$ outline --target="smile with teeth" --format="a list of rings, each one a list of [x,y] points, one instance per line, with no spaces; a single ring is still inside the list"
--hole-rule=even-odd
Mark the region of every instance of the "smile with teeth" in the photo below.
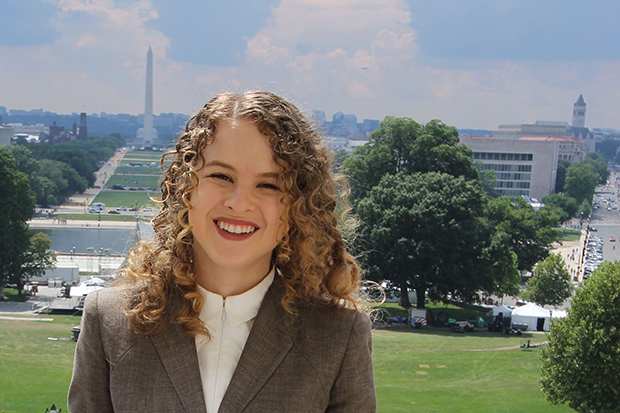
[[[253,226],[249,225],[236,225],[221,221],[217,221],[218,227],[223,230],[232,234],[246,234],[251,233],[257,230],[257,228]]]

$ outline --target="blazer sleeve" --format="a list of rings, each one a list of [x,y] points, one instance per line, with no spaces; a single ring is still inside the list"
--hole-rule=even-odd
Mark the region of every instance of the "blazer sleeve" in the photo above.
[[[335,413],[352,412],[359,413],[374,413],[377,409],[371,353],[372,349],[371,322],[367,314],[361,312],[357,312],[353,323],[343,361],[337,378],[331,390],[329,405],[326,412]]]
[[[81,329],[77,343],[74,360],[73,373],[68,395],[68,410],[73,413],[88,412],[113,412],[114,410],[110,396],[109,385],[110,369],[104,353],[101,335],[98,302],[98,292],[90,293],[85,302],[81,325]]]

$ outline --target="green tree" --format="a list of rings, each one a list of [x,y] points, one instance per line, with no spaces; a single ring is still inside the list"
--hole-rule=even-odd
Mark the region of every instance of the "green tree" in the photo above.
[[[56,257],[55,253],[49,250],[51,242],[50,238],[46,233],[39,232],[30,238],[28,248],[15,258],[14,270],[9,279],[11,283],[16,284],[18,290],[21,294],[24,285],[32,277],[38,277],[43,275],[47,269],[51,269],[55,268]]]
[[[367,196],[371,189],[379,183],[384,175],[389,174],[395,175],[400,172],[410,174],[418,172],[439,172],[474,179],[478,179],[478,170],[473,166],[471,150],[463,145],[459,145],[458,133],[456,128],[448,126],[437,120],[432,120],[424,126],[408,118],[386,117],[379,127],[371,136],[369,141],[366,145],[359,147],[344,161],[345,172],[352,180],[352,194],[354,205],[357,200]]]
[[[560,159],[558,160],[556,176],[555,193],[560,193],[564,192],[564,188],[566,176],[566,170],[570,167],[571,163],[569,161]]]
[[[554,194],[542,198],[542,202],[548,207],[556,207],[556,210],[560,216],[560,221],[563,222],[567,221],[569,219],[578,215],[578,205],[575,199],[564,194]]]
[[[386,281],[401,290],[401,306],[409,307],[407,292],[409,288],[416,290],[418,308],[424,308],[426,292],[431,298],[445,300],[449,297],[471,301],[479,289],[492,290],[497,286],[497,274],[493,271],[495,263],[508,264],[508,268],[501,266],[500,277],[510,273],[511,254],[498,261],[499,255],[512,253],[501,246],[501,239],[489,237],[483,216],[486,197],[476,181],[437,172],[408,174],[401,172],[395,175],[386,174],[376,186],[370,190],[369,196],[358,202],[357,213],[363,223],[362,236],[367,242],[367,260],[368,276],[377,281]],[[512,260],[512,275],[516,275],[516,263]],[[489,243],[490,238],[494,240],[495,244]]]
[[[474,161],[474,165],[478,171],[479,175],[478,181],[489,199],[500,197],[498,193],[495,189],[496,179],[496,172],[492,169],[484,169],[484,164],[480,161]]]
[[[491,225],[495,227],[498,232],[503,232],[509,236],[512,251],[518,256],[518,270],[523,271],[530,271],[536,263],[547,257],[554,242],[558,241],[560,237],[560,232],[556,227],[559,221],[559,216],[553,211],[548,209],[534,210],[522,197],[512,199],[508,198],[501,198],[489,200],[485,214]]]
[[[576,200],[578,204],[582,203],[584,199],[591,200],[593,197],[599,177],[593,170],[592,167],[582,162],[583,163],[573,164],[567,169],[564,190],[565,193]]]
[[[602,154],[598,153],[590,153],[584,161],[585,164],[591,167],[594,172],[598,175],[598,183],[602,185],[606,184],[610,173],[607,167],[607,162],[605,158]]]
[[[23,173],[15,171],[15,166],[12,156],[8,149],[0,146],[0,191],[1,195],[0,200],[0,250],[0,297],[3,296],[5,285],[18,266],[16,260],[29,246],[27,221],[33,216],[35,196],[31,190],[27,175]]]
[[[549,401],[555,404],[564,404],[581,413],[592,413],[617,412],[620,405],[620,389],[617,385],[620,380],[620,329],[617,324],[620,319],[620,262],[606,262],[584,283],[574,296],[566,318],[552,322],[548,336],[549,344],[539,350],[541,362],[541,386]]]
[[[558,306],[565,302],[571,295],[573,290],[570,280],[570,275],[567,269],[564,261],[560,254],[552,253],[537,265],[532,276],[526,283],[527,288],[521,295],[527,300],[532,301],[542,306],[547,305]]]

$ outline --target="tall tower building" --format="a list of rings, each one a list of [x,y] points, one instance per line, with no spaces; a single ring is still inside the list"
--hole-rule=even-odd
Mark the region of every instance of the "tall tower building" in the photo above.
[[[80,123],[78,135],[78,139],[82,140],[86,140],[87,138],[87,115],[85,112],[81,112],[83,113],[80,113]]]
[[[573,115],[572,128],[585,128],[585,120],[586,104],[581,93],[577,101],[574,105]]]
[[[150,46],[147,55],[146,77],[145,100],[144,125],[143,144],[149,146],[153,144],[153,72],[153,54]]]

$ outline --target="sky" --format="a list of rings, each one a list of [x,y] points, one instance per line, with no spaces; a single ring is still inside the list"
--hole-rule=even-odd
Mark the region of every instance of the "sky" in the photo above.
[[[620,2],[616,0],[430,0],[150,0],[1,0],[0,15],[0,105],[10,109],[41,109],[59,113],[144,113],[146,54],[150,46],[154,55],[154,112],[194,113],[215,93],[256,89],[270,90],[291,100],[305,111],[324,110],[329,121],[336,111],[357,115],[358,121],[395,116],[411,118],[423,124],[434,118],[459,128],[496,129],[500,123],[533,123],[537,120],[572,121],[573,105],[582,93],[587,105],[586,127],[620,128],[620,35],[618,21]]]

